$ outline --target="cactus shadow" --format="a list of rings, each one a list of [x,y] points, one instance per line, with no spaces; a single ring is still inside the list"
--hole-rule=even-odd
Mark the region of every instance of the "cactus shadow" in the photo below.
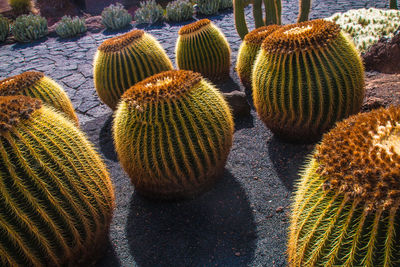
[[[229,78],[223,81],[218,81],[214,82],[215,86],[222,92],[224,93],[228,93],[234,91],[242,91],[242,90],[236,79],[234,79],[230,74]]]
[[[256,228],[251,208],[245,192],[241,185],[228,170],[223,175],[212,190],[193,200],[178,202],[158,202],[145,199],[136,193],[132,196],[127,226],[127,236],[130,250],[137,264],[142,267],[154,266],[246,266],[253,258],[257,239]]]
[[[138,29],[147,30],[162,29],[166,24],[164,21],[163,22],[159,22],[152,24],[144,23],[140,23],[142,24],[135,23],[135,27]]]
[[[134,26],[131,24],[127,25],[126,27],[119,29],[116,30],[106,29],[102,32],[103,35],[108,36],[113,35],[117,35],[125,33],[130,31],[134,29]]]
[[[106,246],[106,247],[103,253],[103,255],[94,266],[97,267],[110,267],[108,266],[118,267],[122,266],[122,265],[113,247],[113,246],[109,239]]]
[[[18,42],[11,46],[13,50],[18,50],[23,49],[30,48],[40,44],[46,42],[49,38],[46,36],[28,43],[22,43]]]
[[[249,116],[234,118],[235,130],[236,131],[238,131],[242,129],[249,128],[253,128],[254,126],[254,117],[251,115]]]
[[[117,152],[116,154],[112,133],[113,114],[107,116],[102,118],[101,117],[102,121],[106,120],[105,121],[100,131],[99,136],[99,144],[101,153],[108,159],[113,161],[116,162],[118,161]]]

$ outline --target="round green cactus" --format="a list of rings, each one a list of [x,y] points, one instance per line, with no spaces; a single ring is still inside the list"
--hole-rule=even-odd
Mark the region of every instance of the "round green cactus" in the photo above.
[[[297,186],[292,209],[288,249],[290,266],[400,266],[399,226],[400,211],[400,107],[391,107],[353,116],[337,124],[337,126],[324,136],[322,142],[317,147]]]
[[[78,126],[79,126],[79,121],[72,104],[68,96],[60,85],[40,72],[33,71],[29,71],[18,75],[10,77],[0,81],[0,96],[19,95],[23,95],[28,96],[42,100],[46,104],[61,112]]]
[[[230,65],[231,65],[230,56],[231,51],[226,38],[222,32],[208,19],[203,19],[184,26],[180,29],[176,47],[176,62],[179,69],[190,70],[201,73],[205,77],[213,81],[223,80],[229,77]]]
[[[114,205],[113,188],[107,171],[103,162],[82,132],[64,117],[45,106],[41,106],[41,100],[19,95],[20,96],[0,96],[0,247],[0,266],[88,266],[93,264],[105,248]]]
[[[123,95],[115,116],[113,132],[117,153],[121,164],[130,177],[137,191],[144,195],[155,198],[183,198],[195,195],[209,188],[224,170],[225,163],[231,147],[234,127],[231,112],[221,93],[198,73],[182,70],[178,71],[174,70],[161,73],[153,76],[135,85]]]
[[[130,32],[104,41],[99,47],[94,59],[94,82],[96,90],[101,100],[114,111],[122,94],[128,89],[136,83],[144,79],[160,72],[173,69],[172,63],[162,47],[155,38],[141,30],[134,30]]]
[[[254,104],[261,119],[271,131],[279,137],[289,141],[312,142],[318,140],[322,134],[332,127],[335,122],[359,111],[364,97],[364,68],[360,57],[354,46],[344,35],[336,24],[322,20],[316,20],[285,26],[275,31],[266,38],[254,64],[252,76],[252,84]]]
[[[270,25],[268,26],[263,26],[252,31],[246,35],[239,49],[236,67],[236,70],[241,81],[245,88],[251,90],[251,78],[253,65],[257,55],[260,50],[261,45],[265,38],[281,26],[275,25]]]

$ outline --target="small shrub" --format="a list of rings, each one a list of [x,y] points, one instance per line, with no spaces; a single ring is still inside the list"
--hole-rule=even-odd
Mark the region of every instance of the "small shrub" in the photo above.
[[[149,23],[151,24],[162,21],[164,17],[164,11],[161,5],[157,4],[155,0],[148,0],[150,1],[140,2],[140,7],[136,12],[134,17],[136,22],[140,24],[143,23]]]
[[[118,3],[114,4],[116,5],[111,5],[103,10],[102,15],[101,13],[102,19],[102,24],[108,29],[116,30],[119,29],[123,28],[127,26],[131,23],[132,19],[132,17],[128,12],[123,6],[122,4]]]
[[[56,29],[56,33],[62,38],[68,38],[73,37],[81,33],[82,33],[86,32],[87,28],[85,24],[85,20],[82,18],[76,17],[72,18],[69,16],[64,16],[58,24],[57,23]]]
[[[189,19],[193,17],[193,14],[194,10],[193,5],[190,1],[186,0],[177,0],[172,2],[171,2],[167,5],[166,10],[166,16],[167,20],[172,21],[184,21]]]
[[[220,7],[221,0],[197,0],[197,5],[199,13],[206,15],[210,15],[217,14]]]
[[[21,14],[28,13],[30,12],[32,8],[32,4],[31,0],[8,0],[9,4],[15,14]]]
[[[223,9],[232,8],[233,6],[233,0],[220,0],[220,5],[219,9],[221,10]]]
[[[16,20],[12,28],[12,32],[16,40],[20,42],[30,42],[34,40],[40,39],[48,34],[47,20],[45,18],[38,15],[20,15]]]
[[[0,42],[1,42],[5,41],[9,33],[9,24],[8,19],[0,15]]]

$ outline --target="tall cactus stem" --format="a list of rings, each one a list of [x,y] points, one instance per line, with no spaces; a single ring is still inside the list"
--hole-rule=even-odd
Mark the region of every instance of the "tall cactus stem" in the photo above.
[[[245,17],[244,8],[244,0],[233,0],[234,8],[234,12],[235,24],[237,32],[241,39],[243,40],[246,34],[249,32],[248,29]]]
[[[253,15],[255,23],[255,27],[258,28],[264,26],[263,16],[262,11],[262,0],[254,0],[253,3]]]
[[[281,23],[281,1],[279,0],[262,0],[264,1],[265,9],[265,25],[269,25],[274,24],[280,25]]]
[[[390,9],[398,9],[398,7],[397,0],[390,0]]]
[[[308,20],[309,19],[309,15],[311,6],[311,0],[300,0],[299,7],[299,15],[297,23],[298,22],[303,22]],[[397,0],[393,0],[395,1]]]

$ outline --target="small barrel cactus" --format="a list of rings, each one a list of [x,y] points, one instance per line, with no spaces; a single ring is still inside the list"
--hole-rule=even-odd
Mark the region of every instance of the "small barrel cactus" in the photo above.
[[[166,16],[167,20],[172,21],[178,22],[187,20],[193,17],[194,10],[193,5],[189,0],[177,0],[167,4],[166,11]]]
[[[329,133],[325,134],[298,183],[291,215],[288,246],[289,266],[400,266],[400,248],[399,241],[400,229],[398,225],[400,217],[400,107],[392,107],[388,109],[381,109],[366,113],[355,115],[339,123]]]
[[[60,22],[57,23],[56,29],[56,33],[62,38],[68,38],[73,37],[79,34],[86,32],[87,28],[85,24],[85,19],[77,17],[72,18],[69,16],[63,16]]]
[[[161,73],[148,78],[132,87],[123,95],[115,116],[113,132],[117,153],[123,167],[130,177],[137,191],[142,194],[154,198],[182,198],[191,197],[209,188],[224,170],[224,166],[231,147],[234,127],[231,112],[227,103],[219,91],[199,74],[189,71],[175,70]]]
[[[207,15],[212,15],[217,14],[219,9],[220,9],[221,0],[196,0],[198,11],[200,14]]]
[[[164,11],[161,5],[157,4],[155,0],[149,0],[144,2],[140,2],[140,7],[136,10],[134,18],[135,20],[138,24],[147,23],[151,24],[163,21],[164,17]]]
[[[48,77],[44,76],[43,72],[29,71],[0,81],[0,96],[23,95],[39,99],[49,106],[64,114],[68,118],[77,125],[79,125],[79,121],[76,115],[72,104],[68,96],[60,85]]]
[[[246,35],[239,49],[236,67],[236,70],[241,81],[245,88],[251,90],[251,78],[253,65],[257,55],[261,48],[261,45],[265,38],[281,26],[275,25],[271,25],[269,26],[263,26],[252,31]]]
[[[340,30],[339,26],[333,23],[322,20],[315,20],[286,26],[275,31],[266,38],[254,64],[252,76],[252,84],[254,104],[261,119],[272,132],[282,139],[297,142],[313,142],[319,140],[322,134],[331,128],[336,122],[353,114],[359,112],[364,96],[364,68],[358,52],[353,45]]]
[[[17,96],[0,96],[0,217],[0,266],[91,266],[105,249],[114,205],[114,195],[111,181],[105,165],[83,133],[68,120],[41,104],[40,100],[21,95]]]
[[[97,93],[102,101],[114,110],[122,94],[128,89],[136,83],[148,77],[160,72],[173,69],[172,63],[162,47],[155,38],[141,30],[134,30],[130,32],[104,41],[99,47],[94,59],[94,82]]]
[[[114,30],[121,29],[128,26],[131,22],[132,21],[132,17],[125,8],[124,8],[122,4],[118,3],[114,5],[112,4],[104,9],[101,14],[102,18],[102,24],[108,29]]]
[[[176,62],[179,69],[190,70],[201,73],[205,77],[214,81],[223,80],[229,77],[230,66],[231,64],[230,57],[231,51],[227,40],[223,33],[208,19],[203,19],[184,26],[179,31],[179,35],[176,46]]]
[[[1,42],[5,41],[9,33],[10,29],[10,25],[8,19],[1,15],[0,16],[0,42]]]
[[[229,8],[232,8],[233,6],[233,0],[220,0],[220,5],[219,9],[221,10]]]
[[[12,27],[12,32],[15,38],[19,42],[30,42],[42,38],[48,34],[48,30],[47,21],[45,18],[38,15],[34,15],[22,15],[17,18],[14,23]]]

